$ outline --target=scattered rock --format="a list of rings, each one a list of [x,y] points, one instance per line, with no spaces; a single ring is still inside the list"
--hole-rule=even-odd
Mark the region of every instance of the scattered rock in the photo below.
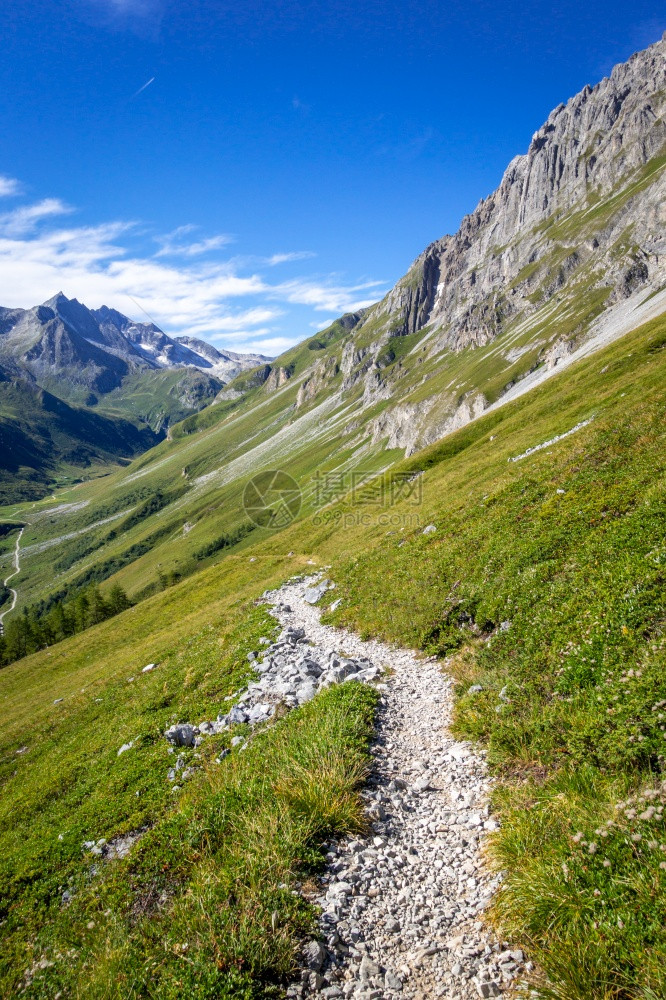
[[[169,728],[164,734],[171,744],[180,747],[198,746],[207,737],[221,733],[235,725],[254,726],[268,721],[275,713],[278,707],[290,709],[309,702],[322,688],[351,679],[370,684],[380,678],[382,669],[365,657],[355,658],[341,655],[334,647],[307,644],[304,630],[287,623],[276,641],[264,640],[260,642],[261,650],[247,655],[256,672],[256,677],[244,691],[237,691],[229,698],[238,698],[238,702],[224,715],[219,715],[214,722],[204,721],[195,726],[189,723],[180,723]],[[291,606],[278,601],[274,613],[278,615],[292,615]],[[245,738],[235,735],[231,742],[232,746],[239,746]],[[312,593],[316,588],[305,584],[305,593]],[[263,598],[270,601],[276,596],[268,591]],[[383,815],[381,806],[377,806],[377,816]],[[176,777],[169,771],[168,778],[173,781]],[[316,577],[306,583],[317,582]],[[325,590],[330,585],[325,581]]]
[[[303,947],[303,953],[306,966],[312,971],[319,972],[323,965],[326,957],[326,950],[320,942],[315,940],[311,940]]]
[[[379,977],[380,973],[380,968],[378,964],[374,962],[365,953],[361,960],[359,974],[361,982],[366,982],[369,980]]]
[[[310,587],[306,589],[303,594],[303,599],[309,604],[316,604],[326,592],[329,588],[330,584],[329,580],[325,580],[315,586]]]
[[[494,981],[490,980],[491,981],[480,981],[476,983],[478,995],[483,998],[493,997],[501,995],[501,990],[498,984]]]
[[[194,746],[195,734],[193,726],[187,723],[174,725],[165,731],[165,736],[168,741],[175,746],[186,747]]]
[[[395,992],[400,992],[403,988],[402,980],[389,970],[385,974],[384,980],[386,988]]]

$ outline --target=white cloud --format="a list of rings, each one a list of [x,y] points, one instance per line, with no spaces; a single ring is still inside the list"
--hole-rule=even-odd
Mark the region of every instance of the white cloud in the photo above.
[[[162,238],[162,249],[156,255],[150,246],[145,254],[136,251],[137,241],[149,237],[132,222],[117,221],[93,226],[61,227],[55,218],[73,210],[57,199],[51,197],[0,216],[0,306],[29,307],[50,298],[58,289],[94,308],[106,304],[140,320],[150,317],[170,335],[187,334],[223,343],[231,349],[278,353],[306,336],[311,316],[299,309],[294,320],[293,305],[339,315],[380,298],[379,282],[369,281],[345,286],[338,276],[306,276],[272,284],[263,272],[277,256],[221,259],[219,252],[201,260],[200,245],[212,250],[223,246],[229,238],[221,236],[187,242],[197,228],[185,225]],[[181,248],[169,253],[163,252],[166,246]],[[280,322],[286,312],[293,315]]]
[[[74,210],[56,198],[47,198],[32,205],[22,206],[10,212],[0,216],[0,233],[7,235],[18,235],[26,233],[33,229],[41,221],[47,218],[67,214]]]
[[[10,197],[15,196],[21,193],[21,185],[16,179],[8,177],[4,175],[0,175],[0,197]]]
[[[308,305],[319,311],[333,312],[337,314],[355,311],[370,305],[380,297],[379,286],[385,283],[378,281],[368,281],[354,286],[345,286],[324,281],[315,281],[308,279],[296,279],[273,286],[272,294],[293,304]],[[367,294],[359,295],[362,291]]]
[[[274,266],[289,262],[299,261],[309,259],[316,257],[315,253],[308,251],[295,251],[297,252],[277,253],[266,259],[266,263],[270,266]]]
[[[120,16],[149,17],[157,16],[161,13],[162,7],[161,0],[87,0],[93,5],[107,10],[111,13]]]
[[[208,338],[212,340],[221,339],[228,339],[236,334],[239,329],[244,326],[252,326],[272,321],[282,315],[282,310],[262,307],[256,307],[245,311],[223,317],[215,320],[215,332]]]
[[[277,336],[257,340],[253,339],[248,342],[245,349],[248,353],[258,353],[274,357],[278,356],[294,345],[294,339],[282,336]]]
[[[160,249],[155,255],[156,257],[171,256],[184,256],[189,257],[198,256],[221,248],[233,242],[235,238],[229,234],[220,234],[197,241],[183,242],[182,237],[197,230],[196,226],[189,224],[178,227],[170,233],[157,237],[156,241],[160,244]]]
[[[258,337],[265,337],[274,332],[271,327],[261,327],[254,329],[230,328],[228,332],[211,334],[206,337],[207,340],[214,343],[221,349],[232,349],[230,344],[239,342],[248,343]],[[289,340],[290,345],[293,342]]]

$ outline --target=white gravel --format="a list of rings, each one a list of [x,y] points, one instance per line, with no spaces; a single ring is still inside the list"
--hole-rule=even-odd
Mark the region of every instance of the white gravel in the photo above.
[[[483,913],[498,883],[483,865],[483,838],[498,825],[490,815],[487,800],[489,784],[482,756],[468,744],[453,739],[447,729],[452,709],[452,683],[434,658],[419,659],[413,652],[362,639],[352,633],[320,624],[320,612],[302,597],[318,578],[290,582],[267,596],[281,624],[304,629],[309,642],[388,669],[379,687],[382,693],[373,748],[374,766],[363,794],[372,828],[368,836],[329,845],[328,870],[320,880],[321,940],[304,944],[302,980],[289,986],[288,997],[419,998],[442,997],[459,999],[500,995],[530,968],[520,950],[495,939],[483,922]]]

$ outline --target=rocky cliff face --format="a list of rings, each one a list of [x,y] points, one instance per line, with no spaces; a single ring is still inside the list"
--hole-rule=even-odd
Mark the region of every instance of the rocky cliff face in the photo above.
[[[660,41],[614,68],[610,76],[557,107],[534,135],[526,153],[512,159],[497,189],[464,218],[457,233],[432,242],[382,302],[360,319],[344,346],[340,359],[343,391],[352,391],[362,383],[364,408],[389,397],[397,403],[391,418],[385,414],[373,428],[373,436],[385,432],[389,447],[404,441],[409,452],[478,414],[481,404],[486,405],[540,365],[553,367],[573,354],[593,331],[595,322],[627,299],[641,301],[666,285],[666,34]],[[456,382],[453,356],[484,348],[494,355],[491,377],[500,382],[486,389],[479,375]],[[408,401],[417,384],[429,378],[441,404],[441,388],[431,368],[454,365],[446,413],[420,387],[418,404]],[[410,338],[408,350],[399,347],[399,338]],[[423,365],[421,379],[414,377],[418,365]],[[503,367],[507,374],[503,385],[500,373]]]
[[[599,272],[598,281],[624,296],[660,269],[660,259],[666,252],[666,188],[663,174],[652,184],[646,176],[648,165],[666,151],[666,35],[659,42],[614,69],[610,76],[557,107],[534,135],[527,153],[512,159],[497,190],[464,219],[457,233],[432,243],[367,321],[383,316],[391,333],[409,334],[429,325],[445,331],[445,344],[459,350],[470,344],[483,344],[503,330],[510,319],[521,311],[533,312],[535,304],[530,299],[554,250],[570,249],[560,262],[561,280],[590,264]],[[593,211],[612,195],[625,204],[623,210],[608,220],[604,211]],[[556,223],[574,211],[581,216],[558,233]],[[628,238],[626,253],[612,253],[619,236],[625,232]],[[543,288],[544,294],[556,290],[559,272],[553,276],[553,289]]]

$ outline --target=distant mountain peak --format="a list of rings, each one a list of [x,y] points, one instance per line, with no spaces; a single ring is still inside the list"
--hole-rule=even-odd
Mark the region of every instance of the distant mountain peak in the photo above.
[[[94,405],[104,396],[121,389],[129,378],[171,371],[182,372],[180,392],[175,386],[162,416],[150,418],[151,426],[160,426],[174,414],[179,419],[211,401],[223,386],[243,371],[254,368],[265,360],[261,356],[224,353],[195,338],[171,338],[152,322],[138,322],[105,305],[93,311],[75,298],[69,298],[61,290],[43,303],[30,309],[0,309],[0,363],[19,371],[40,386],[70,402]],[[144,420],[146,413],[137,413]]]

